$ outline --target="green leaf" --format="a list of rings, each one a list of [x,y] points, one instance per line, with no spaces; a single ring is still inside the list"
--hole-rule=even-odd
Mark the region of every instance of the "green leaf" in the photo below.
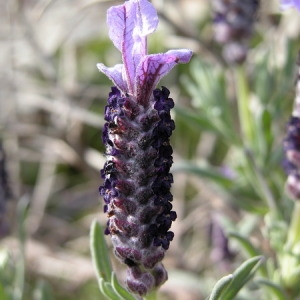
[[[104,296],[109,300],[121,300],[119,295],[115,293],[115,292],[110,282],[105,282],[102,277],[98,280],[99,288],[100,290],[103,295]]]
[[[1,283],[0,284],[0,299],[3,300],[7,300],[8,299],[7,294],[6,294],[4,289]]]
[[[265,108],[261,112],[257,113],[255,120],[255,124],[254,129],[255,127],[256,145],[255,144],[258,162],[259,166],[264,166],[264,169],[268,170],[267,169],[271,158],[273,141],[274,139],[272,130],[273,122],[273,118],[270,112]]]
[[[111,284],[114,291],[119,297],[120,300],[122,299],[127,300],[135,300],[135,297],[134,297],[125,289],[120,285],[114,272],[112,272],[111,280]]]
[[[193,122],[197,127],[197,124],[201,126],[201,130],[210,130],[223,137],[228,142],[239,145],[241,141],[236,129],[231,101],[227,98],[227,82],[225,72],[220,68],[216,68],[215,65],[198,60],[195,59],[191,65],[190,63],[190,76],[182,76],[181,79],[187,91],[192,97],[191,103],[196,111],[190,112],[190,117],[186,119],[189,122]],[[184,115],[184,110],[179,112]]]
[[[250,258],[246,261],[234,271],[233,276],[233,278],[230,284],[228,285],[226,290],[224,291],[219,299],[224,300],[229,300],[234,299],[234,298],[243,286],[249,281],[260,266],[261,265],[263,260],[263,256],[258,256]]]
[[[105,292],[109,297],[110,300],[120,300],[119,295],[115,293],[115,292],[111,284],[112,283],[107,282],[104,282],[104,288]]]
[[[247,237],[243,236],[238,233],[234,232],[230,232],[228,235],[229,238],[232,238],[238,241],[239,243],[244,249],[250,257],[252,257],[260,255],[260,253],[258,249],[254,247]]]
[[[159,299],[157,297],[157,290],[153,290],[142,299],[147,300],[155,300]]]
[[[41,280],[40,279],[34,291],[34,295],[33,296],[34,300],[49,300],[53,299],[52,294],[48,285],[45,281]]]
[[[29,199],[26,195],[20,198],[17,207],[18,230],[19,250],[19,256],[16,264],[16,268],[14,281],[13,296],[13,300],[19,300],[23,299],[24,295],[25,281],[25,255],[26,227],[26,220],[29,204]]]
[[[287,299],[287,297],[284,292],[283,288],[275,283],[268,280],[264,278],[260,278],[254,281],[259,284],[268,288],[268,293],[272,299],[283,300]]]
[[[223,187],[228,188],[232,187],[233,183],[234,182],[230,179],[221,174],[221,173],[218,169],[214,169],[214,168],[210,166],[208,167],[201,166],[197,166],[188,162],[184,162],[179,164],[175,163],[172,169],[173,172],[188,172],[196,175],[203,178],[209,179]]]
[[[207,131],[212,132],[228,141],[238,145],[240,144],[239,138],[237,136],[228,126],[225,126],[224,123],[215,116],[210,116],[202,111],[192,111],[189,109],[181,107],[176,107],[175,112],[187,123],[192,125],[202,131]]]
[[[224,291],[232,281],[233,280],[233,276],[234,275],[230,274],[226,276],[225,276],[218,281],[215,285],[209,298],[209,300],[221,300],[222,298],[222,294]]]
[[[205,130],[215,132],[217,132],[217,128],[214,125],[207,117],[205,114],[198,113],[192,112],[192,111],[188,109],[183,107],[177,106],[175,109],[176,113],[182,117],[186,122],[191,123],[195,126],[201,130]]]
[[[112,270],[111,263],[106,242],[104,236],[103,230],[100,224],[95,219],[91,226],[90,235],[90,247],[93,263],[95,267],[96,271],[96,274],[98,279],[103,278],[105,282],[110,281]]]
[[[26,196],[22,197],[18,203],[17,208],[18,227],[18,234],[19,240],[22,245],[25,243],[26,237],[26,232],[25,228],[26,228],[25,224],[28,211],[29,204],[29,200],[28,197],[24,197]]]

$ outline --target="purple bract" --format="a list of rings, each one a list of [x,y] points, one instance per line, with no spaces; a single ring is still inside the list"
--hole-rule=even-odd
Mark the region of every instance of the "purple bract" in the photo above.
[[[150,98],[152,92],[159,80],[169,72],[177,63],[188,63],[192,55],[192,51],[185,49],[167,51],[166,53],[154,54],[147,55],[147,36],[156,30],[158,23],[157,13],[151,3],[146,0],[130,0],[119,6],[111,7],[107,13],[107,21],[109,28],[109,37],[122,54],[123,64],[117,64],[116,66],[108,68],[102,64],[97,65],[98,69],[110,78],[116,86],[123,94],[134,95],[138,103],[142,103]]]

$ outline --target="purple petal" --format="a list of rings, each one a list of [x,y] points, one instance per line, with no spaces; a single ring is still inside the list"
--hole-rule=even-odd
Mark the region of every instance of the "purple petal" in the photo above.
[[[135,89],[135,93],[137,96],[137,101],[144,105],[147,102],[152,92],[159,80],[169,72],[176,64],[181,63],[188,63],[192,55],[192,51],[185,49],[178,50],[171,50],[165,53],[161,54],[154,54],[145,56],[137,68]]]
[[[285,10],[286,9],[291,8],[289,7],[294,7],[298,9],[299,11],[300,9],[300,0],[281,0],[281,9]]]
[[[158,18],[156,10],[148,0],[141,0],[135,2],[138,4],[137,9],[136,24],[138,32],[138,35],[142,36],[146,36],[154,32],[156,29],[158,25]]]
[[[102,63],[98,63],[97,66],[98,69],[106,75],[109,79],[113,81],[113,82],[117,87],[120,91],[124,91],[124,93],[127,89],[126,81],[124,81],[123,76],[123,71],[124,67],[123,64],[118,64],[113,67],[107,67],[103,64]]]
[[[134,88],[135,71],[142,57],[147,54],[147,49],[146,36],[156,29],[158,22],[157,14],[151,3],[146,0],[131,0],[122,5],[113,7],[108,10],[107,21],[109,28],[109,36],[113,43],[121,52],[124,65],[126,78],[128,85],[128,92],[133,94]]]

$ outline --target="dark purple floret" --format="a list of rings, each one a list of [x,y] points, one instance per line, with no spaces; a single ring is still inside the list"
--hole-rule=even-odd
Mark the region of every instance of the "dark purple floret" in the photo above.
[[[248,41],[251,36],[256,15],[259,5],[259,0],[245,0],[241,1],[233,0],[212,0],[212,4],[214,12],[213,18],[215,35],[215,40],[219,43],[223,45],[223,56],[228,63],[241,64],[246,58],[248,50]]]
[[[167,249],[174,236],[173,232],[169,230],[177,215],[172,209],[170,188],[173,182],[173,177],[169,170],[172,164],[172,148],[170,144],[170,137],[175,126],[170,114],[170,110],[174,105],[173,99],[168,98],[169,90],[164,87],[154,90],[148,105],[137,105],[130,96],[123,96],[114,86],[109,95],[108,104],[105,109],[105,117],[106,123],[103,130],[103,141],[106,147],[107,160],[101,172],[104,182],[99,191],[105,202],[104,211],[108,215],[109,219],[105,233],[111,235],[115,250],[116,256],[130,268],[138,268],[135,270],[145,270],[140,275],[152,274],[154,267],[159,265]],[[148,287],[140,284],[137,276],[134,281],[128,280],[128,287],[135,287],[140,295]],[[155,277],[149,284],[155,285]],[[166,277],[165,271],[161,274]]]
[[[291,116],[290,120],[287,125],[287,132],[285,140],[284,138],[283,146],[285,154],[285,159],[283,163],[283,167],[285,170],[288,176],[286,184],[286,189],[291,196],[295,199],[300,200],[300,118],[296,116]]]
[[[285,140],[284,147],[285,151],[292,150],[300,151],[300,118],[295,116],[291,116],[290,120],[287,125],[287,137]]]
[[[300,166],[300,118],[295,116],[291,116],[290,120],[287,125],[287,135],[283,143],[285,154],[284,168],[287,174],[295,174],[299,172],[298,170]]]
[[[12,195],[8,180],[8,176],[6,168],[6,156],[4,152],[4,150],[2,146],[2,142],[0,139],[0,208],[1,208],[1,204],[6,202]]]
[[[9,230],[8,225],[6,222],[6,206],[8,201],[12,196],[12,194],[9,183],[8,176],[6,168],[6,158],[3,147],[2,146],[2,142],[0,139],[0,238],[6,235],[7,234]]]

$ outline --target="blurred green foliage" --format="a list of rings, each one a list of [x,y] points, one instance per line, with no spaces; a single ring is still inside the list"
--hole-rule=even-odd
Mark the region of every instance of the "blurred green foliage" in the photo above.
[[[159,84],[168,86],[176,104],[173,114],[177,127],[171,140],[174,150],[174,205],[179,215],[174,228],[176,235],[166,258],[170,279],[152,299],[206,299],[219,278],[223,278],[215,287],[213,295],[221,295],[232,282],[232,278],[223,276],[246,269],[245,282],[253,275],[252,271],[260,265],[253,280],[241,290],[236,299],[294,299],[300,292],[291,285],[299,273],[299,247],[291,237],[294,204],[284,192],[285,175],[282,169],[282,142],[285,132],[285,125],[291,113],[296,75],[296,61],[299,44],[300,28],[290,28],[289,18],[295,20],[300,17],[290,11],[279,17],[278,10],[271,5],[263,6],[257,22],[247,61],[240,72],[225,64],[221,56],[221,48],[213,42],[210,1],[184,1],[166,0],[152,2],[158,7],[162,25],[149,41],[149,53],[157,53],[172,48],[190,48],[195,52],[191,64],[178,66]],[[120,56],[108,38],[105,17],[106,9],[118,1],[12,1],[3,8],[3,31],[8,38],[1,37],[5,51],[3,57],[0,120],[0,136],[7,154],[10,179],[15,199],[8,208],[7,224],[11,233],[0,241],[0,300],[101,299],[89,254],[88,231],[93,219],[97,218],[103,226],[106,221],[97,189],[101,182],[99,171],[104,163],[104,148],[101,141],[104,108],[111,84],[108,79],[97,71],[96,62],[102,62],[110,66],[120,62]],[[213,239],[209,229],[212,224],[217,224],[228,244],[225,250]],[[22,221],[16,213],[16,204],[26,197],[30,200],[26,211],[26,220]],[[241,96],[246,100],[249,120],[241,119]],[[48,262],[49,257],[55,259],[46,273],[38,264],[42,261]],[[115,272],[122,282],[123,269],[113,260]],[[19,243],[20,224],[26,234],[26,244]],[[281,274],[288,264],[297,274]],[[19,294],[15,292],[18,277],[24,288]],[[33,242],[36,246],[31,254],[24,246]],[[111,277],[103,281],[111,288],[114,282]],[[70,267],[73,275],[66,279],[63,275]],[[243,125],[251,131],[248,137],[243,131]],[[227,299],[212,295],[210,299]],[[65,265],[69,257],[73,263]]]

